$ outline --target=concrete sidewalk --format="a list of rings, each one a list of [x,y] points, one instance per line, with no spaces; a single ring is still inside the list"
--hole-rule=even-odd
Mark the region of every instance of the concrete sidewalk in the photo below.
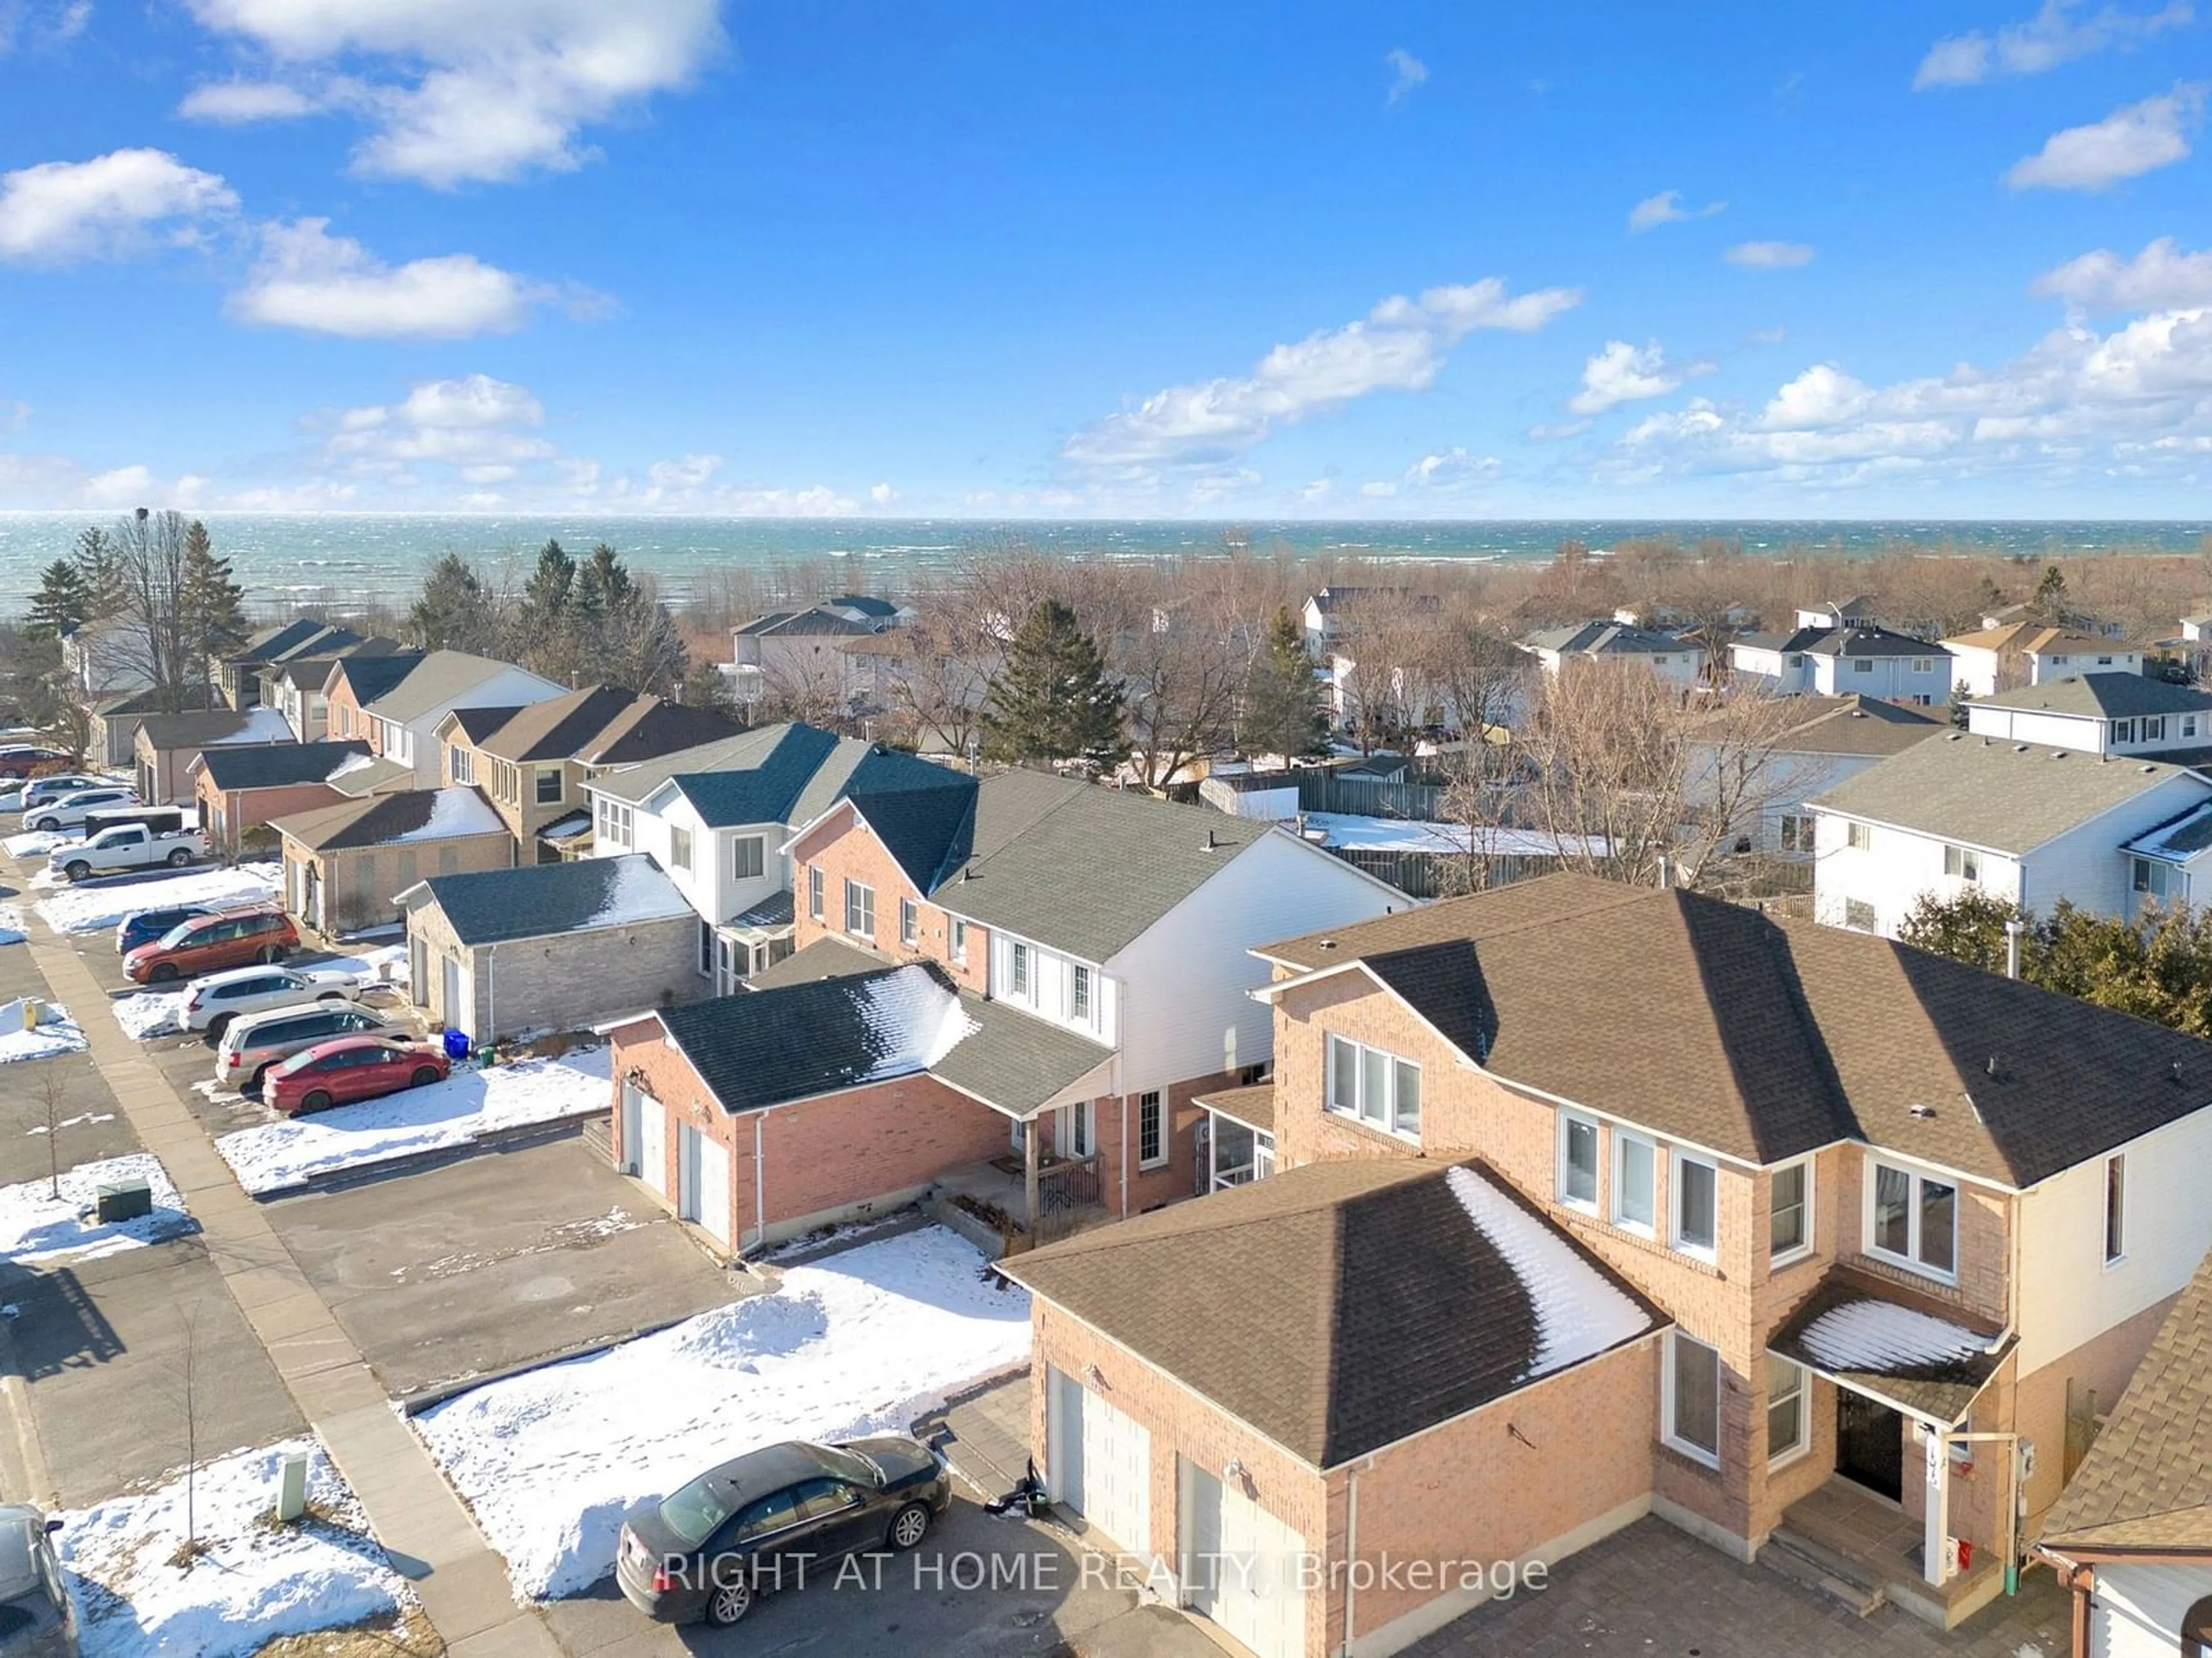
[[[145,1149],[160,1158],[199,1224],[210,1260],[298,1406],[364,1507],[373,1532],[415,1589],[431,1623],[456,1658],[551,1658],[562,1650],[536,1612],[514,1603],[504,1566],[421,1442],[395,1412],[361,1355],[159,1069],[106,1012],[109,994],[70,944],[38,922],[26,944],[52,997],[75,1011],[96,1066]]]

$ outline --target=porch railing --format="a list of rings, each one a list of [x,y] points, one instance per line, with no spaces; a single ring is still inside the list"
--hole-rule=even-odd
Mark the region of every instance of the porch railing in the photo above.
[[[1039,1170],[1035,1236],[1039,1243],[1063,1236],[1077,1229],[1085,1210],[1103,1203],[1103,1184],[1098,1156],[1061,1160]]]

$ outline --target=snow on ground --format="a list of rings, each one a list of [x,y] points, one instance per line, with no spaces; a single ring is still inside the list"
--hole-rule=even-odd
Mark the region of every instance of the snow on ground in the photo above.
[[[445,1082],[223,1135],[215,1144],[248,1193],[260,1194],[301,1185],[319,1175],[442,1149],[459,1147],[494,1132],[587,1114],[610,1108],[611,1050],[603,1047],[551,1059],[530,1060],[487,1069],[459,1067]]]
[[[1309,829],[1326,830],[1328,846],[1352,849],[1463,855],[1468,851],[1468,829],[1464,824],[1344,814],[1316,812],[1304,815]],[[1569,855],[1578,854],[1598,844],[1601,837],[1555,836],[1545,831],[1485,825],[1480,831],[1478,850],[1491,856],[1557,857],[1565,845]]]
[[[150,1153],[137,1152],[80,1165],[60,1175],[60,1199],[52,1198],[50,1181],[41,1179],[0,1188],[0,1259],[16,1264],[64,1258],[89,1259],[147,1246],[187,1231],[191,1224],[183,1199],[158,1160]],[[99,1187],[112,1181],[144,1179],[151,1188],[153,1209],[146,1218],[101,1224],[93,1218]]]
[[[253,862],[230,868],[203,868],[156,879],[91,884],[61,890],[38,903],[38,912],[56,932],[77,932],[114,927],[128,914],[141,910],[192,903],[240,904],[265,902],[276,897],[281,877],[281,865]]]
[[[169,1564],[185,1537],[185,1493],[181,1476],[151,1491],[118,1497],[66,1515],[56,1541],[80,1619],[84,1658],[136,1658],[155,1653],[223,1658],[250,1653],[280,1637],[349,1626],[411,1601],[413,1597],[369,1533],[362,1510],[315,1441],[306,1439],[228,1455],[201,1466],[194,1481],[195,1535],[207,1551],[185,1570]],[[286,1453],[309,1453],[307,1497],[313,1517],[280,1526],[273,1519],[278,1469]]]
[[[611,1570],[622,1516],[727,1458],[783,1438],[838,1439],[905,1429],[952,1393],[1026,1363],[1030,1344],[1027,1294],[983,1281],[981,1254],[948,1230],[933,1225],[787,1270],[777,1291],[745,1299],[605,1352],[486,1384],[416,1418],[414,1424],[507,1561],[518,1594],[546,1598],[580,1593]]]
[[[20,906],[10,904],[0,904],[0,945],[25,942],[26,937],[24,915]]]
[[[32,998],[0,1005],[0,1065],[47,1058],[84,1050],[88,1045],[84,1034],[63,1005]],[[37,1023],[24,1029],[27,1011],[35,1007]]]
[[[71,837],[63,833],[48,831],[25,831],[0,840],[0,845],[10,856],[21,859],[44,855],[53,847]]]
[[[394,986],[406,986],[410,980],[408,952],[404,944],[368,947],[356,940],[356,953],[303,964],[300,970],[309,973],[341,972],[351,973],[364,985],[384,983]]]
[[[185,1029],[185,1004],[190,992],[181,989],[176,991],[137,993],[119,997],[111,1004],[112,1014],[126,1035],[142,1042],[161,1035],[182,1033]]]

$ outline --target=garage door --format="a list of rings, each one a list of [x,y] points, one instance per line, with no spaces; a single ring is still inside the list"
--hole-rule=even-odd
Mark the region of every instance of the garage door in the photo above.
[[[1127,1552],[1149,1552],[1150,1442],[1147,1430],[1121,1410],[1056,1370],[1053,1375],[1058,1407],[1052,1433],[1053,1498],[1085,1518]]]
[[[652,1189],[665,1198],[669,1197],[666,1134],[668,1120],[666,1108],[661,1102],[648,1098],[644,1101],[641,1114],[638,1139],[639,1177]]]
[[[697,1135],[696,1221],[709,1236],[726,1248],[733,1242],[728,1234],[732,1217],[731,1161],[728,1148],[718,1140]]]
[[[2180,1625],[2200,1597],[2212,1596],[2212,1571],[2198,1567],[2151,1565],[2101,1565],[2096,1570],[2089,1649],[2092,1658],[2170,1658],[2185,1649],[2179,1634]]]
[[[1263,1658],[1303,1658],[1306,1596],[1298,1582],[1298,1570],[1304,1546],[1300,1535],[1212,1473],[1179,1459],[1184,1506],[1184,1532],[1181,1540],[1186,1596],[1191,1606]]]

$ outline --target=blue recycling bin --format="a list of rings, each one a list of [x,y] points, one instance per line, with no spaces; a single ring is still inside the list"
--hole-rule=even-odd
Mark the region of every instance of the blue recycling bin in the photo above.
[[[471,1052],[471,1040],[465,1032],[449,1029],[443,1034],[443,1049],[449,1060],[457,1062],[467,1060]]]

